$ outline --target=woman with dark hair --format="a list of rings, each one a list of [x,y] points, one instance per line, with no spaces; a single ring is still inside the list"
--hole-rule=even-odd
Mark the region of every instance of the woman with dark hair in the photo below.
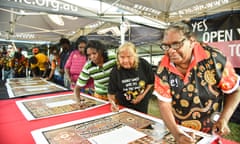
[[[77,80],[80,73],[81,72],[84,65],[87,61],[87,58],[85,54],[85,49],[87,45],[88,41],[87,37],[85,36],[80,36],[76,41],[76,50],[72,51],[65,65],[65,71],[67,78],[71,85],[70,89],[74,89]],[[85,92],[85,88],[93,88],[93,80],[90,80],[86,85],[81,91]]]
[[[165,54],[160,63],[157,70],[154,86],[155,88],[154,95],[157,95],[159,107],[161,113],[161,117],[169,130],[173,135],[175,137],[176,143],[187,144],[196,142],[193,135],[189,135],[183,132],[177,125],[177,124],[208,133],[214,133],[223,136],[229,134],[230,130],[228,126],[229,119],[238,105],[240,100],[240,92],[239,83],[240,79],[234,70],[231,63],[222,53],[219,49],[210,47],[206,45],[201,45],[192,35],[190,27],[182,22],[178,22],[170,25],[165,31],[160,48],[164,50]]]
[[[99,41],[95,40],[90,40],[92,41],[89,41],[87,46],[85,50],[85,53],[89,61],[86,62],[82,69],[82,71],[79,76],[75,86],[74,91],[75,96],[79,102],[81,100],[80,95],[80,91],[82,87],[84,87],[91,78],[94,80],[94,87],[95,91],[94,96],[101,99],[106,100],[108,100],[107,93],[108,86],[109,80],[109,75],[112,69],[116,64],[116,58],[115,54],[108,53],[106,49],[105,50],[105,45],[103,44]]]

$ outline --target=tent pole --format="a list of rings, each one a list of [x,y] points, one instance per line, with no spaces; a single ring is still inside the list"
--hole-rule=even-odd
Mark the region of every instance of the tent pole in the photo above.
[[[150,45],[150,63],[153,64],[152,57],[152,45]]]
[[[126,27],[124,21],[124,16],[122,13],[122,17],[120,25],[120,31],[121,43],[122,45],[125,41],[125,29]]]

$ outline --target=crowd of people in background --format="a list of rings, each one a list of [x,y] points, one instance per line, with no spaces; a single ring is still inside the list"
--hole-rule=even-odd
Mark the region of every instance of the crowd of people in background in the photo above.
[[[79,75],[81,71],[83,66],[88,60],[88,58],[85,53],[85,47],[87,46],[88,40],[86,36],[81,36],[76,40],[75,44],[70,42],[70,40],[66,38],[61,38],[58,44],[50,46],[48,49],[49,52],[44,51],[37,47],[28,48],[28,56],[24,56],[22,52],[22,48],[18,48],[14,45],[10,45],[1,49],[0,56],[1,80],[5,81],[9,78],[17,78],[29,76],[34,77],[41,77],[49,81],[51,81],[57,84],[73,90],[76,84]],[[86,90],[91,93],[94,86],[93,85],[93,79],[90,79],[87,85],[81,90],[82,92]]]
[[[77,101],[82,102],[80,92],[86,92],[86,88],[91,90],[91,96],[104,100],[110,101],[112,111],[118,111],[118,104],[147,114],[149,99],[154,94],[158,99],[161,116],[178,143],[195,143],[193,136],[184,133],[178,129],[177,124],[192,128],[209,133],[213,131],[220,135],[225,135],[230,132],[227,124],[229,120],[240,100],[239,77],[234,70],[231,64],[219,50],[199,43],[192,34],[186,24],[182,23],[171,24],[165,32],[160,48],[165,52],[165,55],[159,64],[157,71],[154,75],[151,64],[138,56],[136,47],[133,43],[127,42],[119,46],[115,53],[109,52],[104,44],[97,40],[88,40],[86,36],[80,36],[75,43],[75,47],[71,46],[71,42],[67,38],[62,38],[59,42],[59,47],[55,46],[50,47],[50,52],[49,56],[43,53],[37,48],[32,48],[32,57],[26,58],[21,52],[21,48],[16,48],[13,54],[6,51],[1,52],[0,64],[2,71],[3,79],[14,77],[25,77],[30,69],[32,77],[41,77],[60,85],[73,90]],[[219,119],[213,122],[210,117],[215,114],[219,114]]]
[[[8,48],[3,48],[0,54],[0,60],[1,76],[1,80],[6,80],[7,78],[20,77],[25,77],[26,75],[26,69],[28,66],[28,59],[22,54],[22,50],[21,48],[17,48],[13,46],[9,45]]]

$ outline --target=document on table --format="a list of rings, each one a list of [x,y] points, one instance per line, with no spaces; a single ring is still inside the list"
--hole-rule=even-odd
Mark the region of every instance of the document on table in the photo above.
[[[147,135],[139,131],[135,130],[135,129],[128,126],[124,126],[122,127],[109,132],[92,137],[88,139],[92,144],[122,144],[126,144],[130,142],[145,136]]]

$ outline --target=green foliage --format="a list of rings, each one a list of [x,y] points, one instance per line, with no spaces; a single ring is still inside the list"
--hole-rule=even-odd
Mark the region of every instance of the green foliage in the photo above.
[[[229,125],[231,132],[230,134],[224,137],[224,138],[238,142],[240,142],[240,124],[235,124],[237,123],[230,122]]]

